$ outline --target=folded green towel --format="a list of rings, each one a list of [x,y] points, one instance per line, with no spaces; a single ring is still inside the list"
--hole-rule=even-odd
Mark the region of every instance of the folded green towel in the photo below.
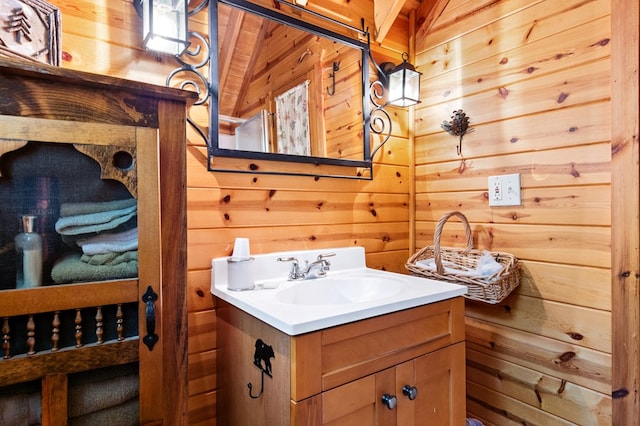
[[[134,260],[123,262],[113,266],[103,265],[91,265],[82,261],[80,253],[73,253],[65,256],[56,262],[52,270],[51,275],[54,282],[58,284],[78,282],[99,281],[114,279],[135,278],[138,274],[138,261]]]
[[[60,217],[64,217],[82,215],[118,210],[130,207],[137,204],[136,199],[132,198],[105,202],[93,202],[71,203],[64,203],[60,205]]]
[[[123,262],[128,262],[134,260],[138,260],[138,250],[132,250],[121,253],[117,252],[113,252],[101,254],[97,254],[91,255],[84,254],[81,256],[81,260],[86,263],[92,265],[104,265],[111,266],[116,265]]]

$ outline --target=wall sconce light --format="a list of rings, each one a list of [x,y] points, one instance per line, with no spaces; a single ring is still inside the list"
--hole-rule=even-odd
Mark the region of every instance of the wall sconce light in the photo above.
[[[408,62],[408,55],[405,51],[402,55],[403,62],[396,67],[393,63],[387,62],[381,64],[380,68],[384,76],[378,76],[386,82],[387,94],[387,104],[396,106],[405,107],[411,106],[420,102],[420,79],[421,73],[416,71],[414,66]]]
[[[189,44],[187,40],[188,4],[188,0],[134,0],[134,6],[139,15],[143,17],[143,26],[144,48],[152,51],[174,55],[180,55],[185,51]]]
[[[378,80],[371,82],[369,89],[369,96],[372,106],[368,119],[368,124],[372,134],[381,136],[382,140],[372,151],[370,155],[371,161],[379,149],[390,139],[392,131],[392,122],[390,114],[384,109],[388,105],[407,107],[420,103],[420,79],[421,73],[416,71],[414,66],[408,62],[408,56],[406,52],[402,54],[403,62],[397,66],[390,62],[385,62],[378,66],[369,49],[369,55],[372,63],[378,72]],[[381,102],[386,99],[386,103]]]

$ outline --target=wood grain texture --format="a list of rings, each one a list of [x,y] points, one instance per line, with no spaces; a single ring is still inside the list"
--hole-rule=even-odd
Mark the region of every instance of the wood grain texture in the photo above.
[[[470,391],[470,400],[480,402],[484,393],[488,389],[492,392],[501,393],[510,398],[520,400],[533,407],[541,408],[553,415],[574,423],[584,425],[590,424],[597,425],[611,424],[611,399],[605,394],[578,386],[573,383],[505,360],[490,356],[472,349],[467,349],[467,380],[475,384],[467,389]],[[516,419],[507,414],[512,420]]]
[[[58,374],[56,375],[47,375],[42,381],[42,423],[53,426],[61,426],[66,425],[66,421],[64,420],[67,416],[68,410],[68,380],[66,374]]]
[[[639,207],[637,201],[640,197],[640,176],[638,162],[640,151],[638,143],[640,102],[638,70],[640,66],[639,43],[640,12],[638,3],[631,1],[612,2],[611,28],[613,40],[623,41],[614,45],[612,53],[611,87],[612,93],[612,136],[611,140],[612,174],[612,223],[617,224],[612,229],[612,265],[611,276],[613,315],[612,325],[613,343],[612,383],[613,407],[613,424],[635,423],[640,416],[640,396],[637,388],[640,377],[640,306],[639,302],[640,282],[639,260],[640,238]]]
[[[295,336],[288,336],[222,300],[217,310],[219,343],[218,367],[220,372],[219,389],[220,400],[227,408],[217,419],[225,424],[293,424],[297,425],[320,424],[375,424],[375,419],[385,424],[419,425],[427,418],[434,424],[458,425],[464,418],[464,361],[463,298],[451,299]],[[252,378],[260,375],[251,361],[258,339],[271,346],[274,352],[272,377],[265,377],[265,390],[260,398],[251,399],[243,383],[251,382],[254,396],[260,387]],[[407,383],[416,385],[425,399],[415,403],[400,402],[402,389]],[[398,410],[388,410],[380,401],[381,393],[398,394]]]
[[[100,368],[111,365],[118,365],[139,361],[138,348],[139,342],[138,338],[131,338],[121,341],[111,341],[100,344],[87,344],[80,348],[61,349],[56,352],[43,353],[37,356],[19,356],[2,360],[3,367],[0,371],[0,382],[6,385],[25,382],[39,379],[47,375],[68,374]]]
[[[416,110],[415,132],[416,136],[416,249],[432,244],[436,221],[448,210],[460,210],[471,220],[475,248],[512,252],[522,261],[521,286],[498,307],[468,302],[466,321],[468,353],[468,413],[490,425],[530,424],[606,424],[612,421],[611,378],[612,330],[616,313],[610,284],[614,200],[612,194],[611,134],[614,124],[610,110],[613,99],[610,92],[612,58],[611,1],[512,1],[504,3],[451,0],[430,25],[427,16],[417,17],[432,29],[417,40],[416,63],[423,73],[423,101]],[[488,206],[487,176],[520,173],[523,205],[497,208]],[[440,125],[457,108],[463,108],[476,131],[464,136],[462,157],[456,157],[455,139],[441,130]],[[446,224],[442,244],[460,247],[465,235],[457,223]]]
[[[187,377],[188,351],[188,343],[186,283],[187,232],[186,215],[186,146],[185,142],[186,116],[186,103],[165,101],[158,104],[158,113],[163,119],[163,124],[158,131],[160,175],[172,180],[170,184],[162,178],[159,189],[160,197],[160,234],[162,239],[161,266],[162,276],[158,283],[162,305],[168,307],[160,312],[161,326],[166,334],[166,340],[161,348],[163,357],[163,373],[169,377]],[[176,424],[188,423],[187,399],[188,399],[187,380],[181,380],[173,383],[169,380],[164,380],[162,384],[163,395],[172,395],[172,400],[163,402],[163,418]]]
[[[490,356],[512,362],[522,366],[566,380],[579,386],[588,388],[609,396],[611,375],[610,365],[611,361],[611,355],[602,352],[580,347],[574,344],[556,341],[527,331],[521,331],[468,317],[465,319],[467,347],[480,351]]]
[[[202,229],[189,229],[188,238],[190,245],[196,249],[189,253],[187,261],[189,269],[211,269],[211,258],[231,255],[235,238],[248,236],[251,240],[251,250],[255,254],[289,250],[357,246],[363,246],[368,253],[380,253],[390,250],[407,250],[408,259],[408,232],[405,221],[392,223],[368,224],[322,224],[275,227],[258,227],[234,229],[222,228],[212,230]],[[216,253],[211,256],[210,252]]]
[[[217,363],[219,372],[218,374],[219,404],[226,409],[218,413],[216,420],[225,425],[263,424],[272,423],[282,425],[290,424],[289,406],[290,402],[291,364],[290,340],[288,336],[263,322],[222,301],[217,310],[217,328],[219,337]],[[252,383],[252,395],[258,395],[262,387],[261,370],[253,365],[257,338],[272,347],[274,356],[271,360],[272,368],[272,377],[264,376],[264,391],[260,398],[252,399],[249,394],[248,383]]]

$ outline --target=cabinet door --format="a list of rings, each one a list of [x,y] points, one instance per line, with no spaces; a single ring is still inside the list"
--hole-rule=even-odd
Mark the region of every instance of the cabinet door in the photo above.
[[[320,424],[324,425],[339,426],[355,426],[376,425],[377,398],[376,391],[376,376],[372,375],[366,377],[322,393],[322,418]]]
[[[181,132],[159,132],[154,128],[76,123],[72,126],[61,120],[46,120],[0,115],[0,152],[11,152],[28,143],[46,142],[53,148],[52,161],[56,160],[57,153],[63,149],[93,158],[100,164],[108,163],[114,148],[135,152],[134,164],[136,172],[128,186],[137,192],[139,261],[138,278],[122,279],[45,286],[21,290],[10,289],[2,292],[5,303],[0,308],[5,356],[1,361],[0,382],[6,385],[42,379],[43,418],[51,419],[51,424],[67,422],[66,398],[56,400],[56,404],[44,404],[67,388],[67,376],[99,368],[139,361],[139,402],[140,424],[186,424],[186,301],[184,294],[186,269],[185,262],[186,241],[184,179],[184,144],[175,143],[176,135],[184,134],[183,122]],[[27,357],[15,354],[9,344],[22,333],[19,327],[8,327],[14,317],[42,315],[50,324],[55,311],[77,311],[76,330],[82,332],[80,343],[60,351],[41,347],[40,342],[49,340],[51,334],[58,338],[58,331],[51,332],[49,326],[36,329],[35,350]],[[92,343],[90,336],[102,331],[102,319],[91,322],[97,307],[138,303],[138,326],[131,332],[135,334],[116,339],[107,339],[99,344]],[[151,348],[142,341],[146,335],[156,335],[155,344]],[[148,305],[141,300],[149,288],[155,295]],[[174,113],[178,117],[181,110],[177,102]],[[153,312],[153,317],[146,318],[148,310]],[[76,171],[79,180],[84,175]],[[12,176],[1,176],[6,181]],[[24,141],[19,144],[12,140]]]
[[[396,368],[390,368],[377,373],[360,379],[325,392],[321,396],[322,402],[321,421],[313,424],[320,424],[324,426],[389,426],[404,425],[397,420],[399,397],[394,392],[396,385]],[[386,404],[383,400],[387,400]]]
[[[465,423],[466,412],[465,379],[465,348],[464,343],[458,343],[407,362],[397,367],[396,392],[398,396],[398,424],[403,426],[422,425],[461,425]],[[413,400],[408,396],[413,392]]]
[[[186,150],[185,142],[186,126],[184,102],[164,100],[158,103],[159,130],[137,128],[138,171],[139,237],[140,250],[139,269],[139,296],[140,418],[141,424],[183,425],[187,423],[187,362],[186,251]],[[157,298],[153,304],[155,320],[148,318],[147,306],[142,299],[150,286]],[[147,346],[144,338],[150,334],[156,334],[158,339],[153,348]]]

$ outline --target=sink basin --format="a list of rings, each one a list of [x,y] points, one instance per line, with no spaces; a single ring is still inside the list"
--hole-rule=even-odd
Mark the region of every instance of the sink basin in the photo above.
[[[284,333],[293,336],[423,305],[463,295],[467,290],[464,286],[381,270],[367,268],[364,247],[337,247],[319,249],[268,253],[252,255],[252,270],[256,288],[248,291],[235,291],[228,288],[228,257],[212,259],[212,270],[211,291],[214,295]],[[326,277],[300,281],[288,281],[287,277],[291,269],[291,264],[276,259],[294,257],[303,265],[317,260],[319,256],[327,253],[336,253],[330,258],[331,266]]]
[[[303,305],[332,305],[364,303],[393,297],[397,295],[406,287],[406,283],[398,279],[386,277],[365,276],[352,277],[329,277],[297,282],[293,286],[280,291],[275,297],[277,301],[288,304]]]

